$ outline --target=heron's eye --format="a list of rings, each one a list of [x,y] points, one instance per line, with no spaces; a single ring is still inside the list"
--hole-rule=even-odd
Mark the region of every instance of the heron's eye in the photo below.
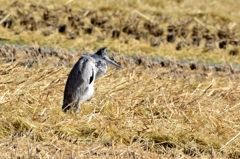
[[[106,54],[107,53],[103,54],[102,58],[105,59],[106,59]]]

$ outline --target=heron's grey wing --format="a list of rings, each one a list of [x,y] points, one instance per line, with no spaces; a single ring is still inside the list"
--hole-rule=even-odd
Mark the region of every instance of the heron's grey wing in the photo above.
[[[65,107],[69,104],[73,102],[76,102],[82,96],[84,92],[87,88],[89,84],[93,82],[94,78],[94,70],[93,66],[94,66],[92,61],[85,57],[83,57],[78,60],[78,61],[74,66],[71,71],[68,77],[67,83],[66,84],[64,94],[64,102],[66,106]]]

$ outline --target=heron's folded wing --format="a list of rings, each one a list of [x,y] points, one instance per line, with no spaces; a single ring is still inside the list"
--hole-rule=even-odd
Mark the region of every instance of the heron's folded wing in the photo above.
[[[72,100],[76,100],[82,95],[91,82],[93,82],[94,76],[94,67],[93,69],[94,64],[91,60],[85,57],[83,57],[79,59],[79,60],[74,66],[69,75],[66,85],[64,95],[65,98],[72,98]],[[70,101],[72,102],[74,101]]]

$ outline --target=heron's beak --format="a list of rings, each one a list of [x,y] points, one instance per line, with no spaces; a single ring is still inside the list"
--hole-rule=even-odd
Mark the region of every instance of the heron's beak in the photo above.
[[[105,55],[105,60],[109,63],[111,64],[119,67],[122,68],[121,66],[106,56]]]

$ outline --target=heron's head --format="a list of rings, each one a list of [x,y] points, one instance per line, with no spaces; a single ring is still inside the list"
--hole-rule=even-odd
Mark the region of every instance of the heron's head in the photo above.
[[[108,57],[106,52],[107,48],[105,47],[101,48],[94,54],[99,58],[101,58],[106,61],[106,62],[116,66],[121,67],[121,66],[112,60]]]

